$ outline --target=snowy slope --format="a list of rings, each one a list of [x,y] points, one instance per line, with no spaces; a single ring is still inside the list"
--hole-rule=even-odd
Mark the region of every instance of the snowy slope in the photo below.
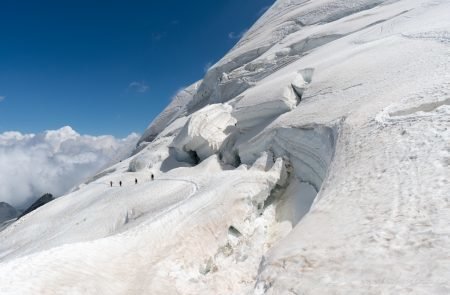
[[[34,211],[0,232],[0,294],[383,294],[450,294],[450,168],[450,2],[415,0],[319,0],[313,1],[279,0],[257,22],[228,54],[208,71],[203,79],[182,91],[145,132],[134,155],[97,175],[74,191]]]

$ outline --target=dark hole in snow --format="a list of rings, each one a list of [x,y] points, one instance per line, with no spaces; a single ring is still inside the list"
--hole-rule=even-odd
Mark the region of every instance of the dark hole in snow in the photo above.
[[[301,101],[303,93],[303,90],[301,90],[297,89],[293,84],[292,87],[292,88],[296,96],[297,103],[298,105]]]
[[[297,104],[299,104],[300,103],[305,90],[306,90],[307,85],[311,83],[313,74],[314,72],[314,68],[308,68],[301,70],[298,72],[306,83],[306,85],[299,85],[291,84],[293,91],[294,92],[296,96]]]
[[[189,156],[192,161],[193,164],[196,165],[200,163],[200,159],[196,151],[189,151],[187,152]]]
[[[243,235],[233,226],[230,226],[228,230],[229,235],[231,235],[238,238]]]
[[[235,156],[235,165],[233,166],[237,167],[240,166],[242,162],[241,163],[241,159],[238,153],[236,153]]]
[[[219,160],[220,160],[224,163],[232,166],[236,168],[240,166],[242,164],[240,156],[238,154],[237,150],[232,150],[234,151],[223,151],[219,153]]]
[[[238,167],[241,165],[241,159],[237,151],[233,151],[231,154],[231,157],[229,157],[229,164],[237,168]]]

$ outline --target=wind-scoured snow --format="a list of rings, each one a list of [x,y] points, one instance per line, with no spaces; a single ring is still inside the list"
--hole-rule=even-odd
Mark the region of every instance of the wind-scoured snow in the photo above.
[[[368,0],[349,1],[339,0],[278,0],[224,58],[211,67],[202,80],[183,90],[148,128],[133,156],[99,173],[70,193],[37,209],[0,231],[0,294],[424,294],[450,294],[450,167],[450,5],[449,1],[401,0],[396,1]]]

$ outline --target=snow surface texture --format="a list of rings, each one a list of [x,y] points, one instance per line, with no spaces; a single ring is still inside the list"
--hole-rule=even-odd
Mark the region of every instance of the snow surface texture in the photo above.
[[[151,123],[133,157],[104,170],[74,191],[36,210],[0,232],[0,294],[86,294],[448,294],[450,271],[450,174],[450,5],[449,1],[389,0],[322,0],[312,1],[278,0],[227,55],[209,70],[203,79],[180,93],[161,115]]]
[[[51,193],[57,196],[64,194],[71,188],[98,171],[130,155],[138,139],[138,135],[134,133],[123,139],[118,139],[111,136],[97,136],[81,135],[68,126],[55,130],[51,130],[38,134],[24,134],[17,132],[5,132],[0,135],[0,177],[1,181],[0,192],[0,201],[4,201],[19,209],[25,209],[45,193]]]

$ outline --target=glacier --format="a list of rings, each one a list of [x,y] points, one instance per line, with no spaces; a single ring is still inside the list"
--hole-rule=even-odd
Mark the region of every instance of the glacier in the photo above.
[[[132,156],[106,169],[64,195],[10,224],[0,232],[0,294],[407,294],[446,294],[450,293],[450,79],[450,2],[443,0],[278,0],[224,57],[209,69],[204,78],[179,92],[163,112],[147,127]]]

